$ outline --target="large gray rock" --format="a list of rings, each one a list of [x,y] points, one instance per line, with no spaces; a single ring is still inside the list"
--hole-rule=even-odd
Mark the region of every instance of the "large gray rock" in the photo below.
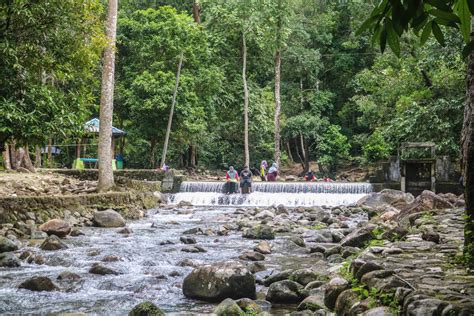
[[[245,229],[243,233],[243,237],[245,238],[254,239],[265,239],[270,240],[275,238],[275,234],[273,230],[270,226],[266,225],[258,225],[253,227]]]
[[[193,270],[183,281],[183,293],[186,297],[191,298],[200,299],[206,301],[214,302],[229,298],[235,299],[244,298],[255,298],[256,294],[255,279],[251,272],[241,263],[233,261],[215,263],[211,265],[204,265]]]
[[[400,208],[405,206],[411,203],[415,200],[412,194],[396,190],[389,189],[385,189],[379,192],[373,192],[362,198],[357,202],[357,206],[368,206],[375,209],[380,209],[384,208],[387,204],[395,207]]]
[[[357,293],[356,293],[350,289],[345,290],[339,294],[336,301],[335,310],[336,315],[359,315],[363,313],[367,308],[365,304],[359,304],[361,303]]]
[[[296,282],[288,280],[283,280],[271,284],[267,293],[266,298],[269,302],[281,304],[292,304],[301,302],[307,295],[305,290],[303,286]]]
[[[400,221],[404,218],[414,213],[423,212],[431,210],[442,209],[449,209],[454,208],[454,205],[445,198],[437,195],[431,191],[425,190],[411,203],[402,208],[401,212],[397,216],[397,220]]]
[[[133,308],[129,313],[128,316],[165,316],[165,313],[158,307],[154,304],[148,301],[147,301],[140,303]]]
[[[234,300],[228,298],[224,300],[214,309],[214,314],[218,316],[239,316],[245,313]]]
[[[371,224],[367,224],[366,226],[358,229],[354,231],[349,234],[341,241],[341,245],[344,247],[348,246],[361,248],[369,241],[374,238],[372,232],[376,227],[375,225]]]
[[[341,293],[350,287],[350,286],[347,280],[338,277],[330,280],[330,282],[326,285],[324,297],[324,304],[332,311],[335,307],[337,298]]]
[[[43,277],[39,276],[41,277],[33,277],[23,282],[19,285],[19,288],[27,289],[33,291],[53,291],[58,290],[57,286],[47,277]]]
[[[284,270],[284,271],[273,274],[267,277],[263,282],[264,285],[268,287],[269,286],[273,283],[284,280],[289,279],[290,276],[293,271],[294,270]]]
[[[56,235],[52,235],[47,238],[44,241],[41,245],[40,248],[43,250],[55,250],[64,249],[68,248],[66,244],[64,244]]]
[[[304,286],[305,286],[310,283],[310,282],[319,280],[323,280],[324,278],[321,274],[311,269],[300,269],[296,270],[290,275],[289,279],[298,283]]]
[[[53,219],[39,226],[39,230],[43,231],[49,235],[55,235],[61,238],[63,238],[70,234],[71,232],[72,227],[68,223],[63,220],[59,219]]]
[[[101,227],[124,227],[125,225],[125,221],[121,215],[117,212],[111,209],[108,209],[104,211],[96,211],[94,214],[93,221],[96,226]]]
[[[325,308],[324,303],[321,297],[322,296],[312,295],[307,297],[298,305],[297,309],[300,311],[307,310],[316,311]]]
[[[0,236],[0,253],[7,252],[15,251],[18,250],[18,246],[14,242],[7,238],[2,236]]]
[[[21,266],[21,262],[19,258],[17,257],[12,253],[8,252],[3,252],[5,253],[0,253],[0,267],[17,267]]]

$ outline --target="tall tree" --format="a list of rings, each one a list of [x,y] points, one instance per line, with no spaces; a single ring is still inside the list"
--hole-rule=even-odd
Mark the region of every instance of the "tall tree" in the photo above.
[[[373,34],[374,41],[378,42],[383,53],[387,44],[398,57],[401,53],[400,44],[400,36],[409,30],[414,30],[415,34],[420,36],[423,45],[432,34],[441,45],[445,46],[445,37],[442,26],[451,27],[458,29],[466,44],[463,53],[468,59],[467,78],[467,88],[464,115],[464,123],[461,137],[462,143],[462,157],[466,207],[465,232],[465,245],[464,250],[471,267],[474,267],[474,34],[470,32],[474,29],[474,1],[468,0],[431,1],[427,0],[406,2],[399,0],[390,1],[384,0],[372,11],[371,16],[362,24],[360,31],[370,28]]]
[[[100,107],[100,116],[99,139],[98,148],[99,172],[98,191],[109,191],[114,185],[114,179],[112,165],[113,154],[112,147],[112,131],[113,109],[114,85],[115,61],[115,50],[116,38],[117,22],[118,0],[109,0],[108,4],[106,28],[106,33],[108,42],[104,52],[102,78],[102,83]]]
[[[164,167],[166,162],[166,158],[168,147],[168,143],[171,130],[172,120],[173,120],[173,116],[176,100],[179,84],[181,69],[183,61],[183,52],[181,52],[177,69],[176,80],[175,89],[174,87],[173,93],[172,102],[169,115],[167,129],[164,143],[161,162],[161,166]]]
[[[281,98],[281,51],[283,48],[282,38],[283,26],[283,9],[282,0],[278,0],[277,3],[276,31],[276,45],[274,61],[275,63],[275,77],[274,75],[275,85],[274,91],[275,99],[274,129],[274,141],[275,143],[274,160],[279,166],[281,157],[280,142],[281,139],[280,130]]]

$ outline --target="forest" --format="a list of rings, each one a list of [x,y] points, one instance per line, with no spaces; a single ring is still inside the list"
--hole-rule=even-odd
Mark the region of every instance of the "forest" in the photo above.
[[[462,55],[464,41],[459,31],[446,28],[442,47],[433,36],[422,45],[414,33],[406,33],[400,40],[398,56],[389,49],[383,55],[368,31],[357,35],[358,28],[369,16],[377,1],[284,0],[276,1],[239,0],[166,1],[122,0],[118,11],[113,125],[128,133],[119,146],[127,168],[156,168],[160,165],[178,65],[183,56],[166,161],[173,168],[221,169],[231,164],[258,166],[261,160],[301,163],[307,172],[310,161],[317,161],[323,174],[333,175],[340,165],[367,164],[393,156],[403,141],[431,141],[437,144],[437,153],[458,158],[465,92],[466,62]],[[106,40],[103,26],[107,6],[100,0],[29,2],[10,0],[1,5],[1,36],[0,135],[2,144],[7,140],[26,147],[32,156],[38,155],[38,148],[52,142],[63,150],[53,163],[59,166],[71,166],[77,141],[82,138],[84,122],[99,115],[101,56]],[[89,154],[94,156],[96,149],[90,145]]]

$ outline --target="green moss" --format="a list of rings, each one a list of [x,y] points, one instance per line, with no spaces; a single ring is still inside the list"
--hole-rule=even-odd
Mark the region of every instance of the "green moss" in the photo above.
[[[165,314],[161,309],[151,302],[147,301],[146,301],[137,305],[130,311],[128,315],[131,316],[164,316]]]

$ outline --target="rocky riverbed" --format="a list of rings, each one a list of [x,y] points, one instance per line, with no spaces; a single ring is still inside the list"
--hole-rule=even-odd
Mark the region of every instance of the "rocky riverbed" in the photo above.
[[[124,222],[111,210],[108,215],[100,211],[90,220],[96,227],[69,227],[61,221],[43,224],[28,240],[19,239],[7,229],[1,230],[6,236],[0,239],[0,313],[55,313],[76,312],[126,315],[139,303],[150,301],[145,307],[160,309],[168,315],[202,314],[235,315],[247,314],[294,315],[356,315],[394,315],[397,308],[407,315],[450,315],[471,310],[474,293],[472,274],[452,259],[459,253],[462,242],[462,212],[454,207],[462,205],[462,199],[452,195],[442,196],[426,192],[416,199],[400,192],[388,190],[381,193],[373,193],[359,202],[358,206],[288,208],[282,205],[275,207],[195,207],[183,202],[177,206],[165,205],[149,211],[144,219]],[[130,314],[139,315],[139,306]],[[436,287],[428,286],[437,282]]]

